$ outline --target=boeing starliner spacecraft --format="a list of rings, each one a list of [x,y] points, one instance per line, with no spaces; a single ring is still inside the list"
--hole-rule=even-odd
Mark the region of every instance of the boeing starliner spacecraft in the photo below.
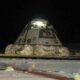
[[[56,32],[53,25],[50,24],[47,20],[43,19],[35,19],[33,20],[25,26],[25,27],[16,41],[15,44],[25,44],[38,45],[38,44],[41,45],[58,45],[58,46],[62,45],[56,34]]]
[[[27,24],[26,25],[16,41],[15,40],[14,44],[10,44],[10,45],[6,47],[5,51],[6,55],[8,53],[17,54],[31,56],[49,56],[47,55],[54,56],[67,56],[69,55],[69,51],[68,48],[62,46],[61,42],[59,41],[61,40],[59,40],[53,25],[50,24],[47,20],[39,18],[35,18],[37,19],[34,19],[30,22]]]

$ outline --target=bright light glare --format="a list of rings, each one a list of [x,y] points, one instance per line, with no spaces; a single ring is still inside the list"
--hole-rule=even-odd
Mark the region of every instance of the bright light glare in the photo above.
[[[36,25],[40,27],[43,26],[43,27],[47,25],[40,21],[36,21],[32,24],[35,25]]]
[[[46,28],[47,22],[46,20],[34,20],[30,23],[34,26],[37,26],[39,28]]]

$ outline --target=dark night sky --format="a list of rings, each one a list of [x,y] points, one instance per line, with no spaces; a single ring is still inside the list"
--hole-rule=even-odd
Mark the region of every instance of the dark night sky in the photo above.
[[[46,2],[44,1],[39,0],[38,2],[38,0],[30,1],[26,0],[25,2],[18,0],[20,1],[15,0],[17,1],[4,2],[0,3],[2,4],[0,13],[1,13],[0,17],[1,21],[0,32],[0,48],[1,50],[5,48],[5,46],[9,44],[9,43],[13,43],[16,39],[24,27],[26,23],[34,18],[39,17],[40,17],[44,18],[48,20],[53,24],[55,28],[58,33],[58,35],[63,44],[80,44],[80,30],[79,26],[80,28],[80,23],[78,19],[79,19],[79,6],[78,2],[69,2],[61,1],[63,2],[57,0],[53,0],[53,2],[47,1]]]

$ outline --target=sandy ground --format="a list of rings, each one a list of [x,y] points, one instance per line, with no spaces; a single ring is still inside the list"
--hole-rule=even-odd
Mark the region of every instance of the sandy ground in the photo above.
[[[33,75],[29,73],[22,73],[23,72],[11,71],[12,72],[0,71],[0,80],[53,80],[54,79],[46,78],[46,77],[36,76],[36,75]],[[54,80],[55,80],[55,79]]]
[[[49,72],[53,73],[56,72],[54,73],[58,72],[56,73],[69,77],[73,77],[76,73],[80,72],[80,60],[48,60],[34,59],[0,59],[0,63],[5,63],[14,64],[19,67],[23,68],[27,68],[28,67],[32,64],[35,64],[35,67],[34,68],[36,69],[49,71]],[[54,80],[52,79],[43,77],[30,74],[31,73],[26,73],[18,71],[4,71],[0,70],[0,80]],[[2,67],[1,65],[0,67]]]

